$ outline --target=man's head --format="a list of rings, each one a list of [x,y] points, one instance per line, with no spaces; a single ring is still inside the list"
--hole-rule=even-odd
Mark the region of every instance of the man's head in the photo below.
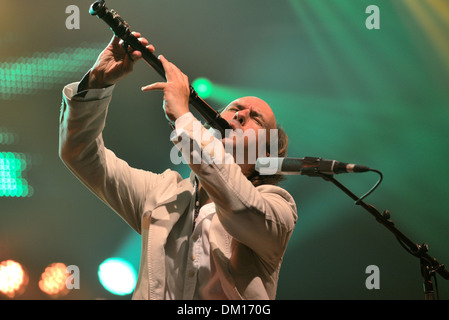
[[[240,128],[243,130],[251,129],[255,130],[260,129],[276,129],[276,121],[275,116],[270,106],[262,99],[255,97],[243,97],[238,99],[237,99],[230,103],[221,114],[222,117],[230,123],[232,127]]]
[[[247,153],[258,152],[252,156],[265,156],[282,157],[286,156],[287,151],[288,139],[282,128],[278,127],[274,114],[270,106],[263,100],[259,98],[250,96],[237,99],[232,102],[222,111],[221,115],[230,125],[234,131],[228,136],[222,139],[224,144],[233,146],[234,158],[238,152],[239,144],[245,152],[244,161],[237,161],[246,177],[256,185],[265,184],[276,184],[283,178],[279,175],[273,176],[260,176],[256,170],[254,161],[249,161],[250,155]],[[270,154],[271,147],[274,143],[278,144],[276,150],[277,154]],[[265,154],[259,154],[261,143],[264,143],[262,150],[266,150]],[[274,132],[278,134],[269,134]]]

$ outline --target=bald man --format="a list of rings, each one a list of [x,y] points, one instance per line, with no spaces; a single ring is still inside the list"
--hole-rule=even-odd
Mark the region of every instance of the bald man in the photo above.
[[[282,156],[286,152],[287,140],[283,132],[274,143],[270,133],[238,139],[239,132],[278,130],[274,113],[266,102],[256,97],[244,97],[231,102],[221,114],[232,128],[230,135],[218,138],[198,121],[189,110],[189,84],[187,76],[163,56],[159,57],[165,71],[167,81],[155,83],[142,87],[142,91],[162,90],[164,94],[163,105],[166,117],[174,124],[175,129],[170,138],[186,159],[194,157],[195,148],[179,148],[184,141],[197,146],[209,161],[188,162],[192,171],[189,178],[183,179],[178,172],[171,170],[158,173],[133,168],[104,146],[102,135],[113,89],[117,83],[133,70],[135,63],[142,57],[140,52],[130,50],[126,52],[118,38],[114,37],[82,80],[68,85],[63,89],[63,103],[61,111],[59,154],[66,166],[94,193],[124,219],[142,238],[141,265],[133,299],[182,300],[199,299],[275,299],[281,262],[297,220],[296,202],[287,191],[277,185],[279,178],[260,176],[248,160],[247,151],[255,145],[277,143]],[[245,148],[244,160],[239,162],[234,158],[240,144]],[[152,53],[156,50],[138,33],[133,33]],[[225,146],[231,146],[233,153],[226,152]],[[194,133],[199,127],[200,135]]]

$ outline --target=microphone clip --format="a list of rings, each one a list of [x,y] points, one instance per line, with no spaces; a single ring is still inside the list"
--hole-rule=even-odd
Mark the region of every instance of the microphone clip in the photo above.
[[[331,160],[326,160],[319,157],[311,157],[307,156],[302,159],[302,167],[300,171],[300,174],[314,177],[326,175],[332,175],[336,172],[333,172],[334,168],[335,161]]]

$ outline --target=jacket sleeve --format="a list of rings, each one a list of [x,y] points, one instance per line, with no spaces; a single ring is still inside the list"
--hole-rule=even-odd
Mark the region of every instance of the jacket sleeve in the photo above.
[[[59,156],[72,173],[96,195],[116,212],[135,230],[139,233],[141,232],[141,216],[147,204],[155,203],[156,200],[151,198],[151,192],[157,185],[159,191],[179,182],[181,178],[178,173],[168,170],[161,174],[157,174],[131,167],[124,161],[120,159],[110,150],[105,147],[102,136],[109,103],[111,99],[111,94],[100,94],[93,98],[86,96],[82,98],[72,95],[76,90],[76,83],[64,87],[60,120],[59,143]]]
[[[177,145],[186,160],[215,204],[218,217],[223,226],[232,237],[250,248],[264,260],[274,266],[278,265],[284,252],[297,220],[297,211],[295,202],[290,194],[282,188],[272,185],[264,185],[256,187],[242,174],[240,166],[236,164],[232,155],[226,153],[222,142],[214,137],[212,133],[206,129],[189,113],[176,121],[176,130],[172,137],[172,141]]]

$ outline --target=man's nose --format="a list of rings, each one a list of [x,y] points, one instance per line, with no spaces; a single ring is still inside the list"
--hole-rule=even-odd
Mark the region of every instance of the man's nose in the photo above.
[[[239,111],[237,111],[234,116],[233,119],[237,120],[242,126],[246,121],[245,112]]]

